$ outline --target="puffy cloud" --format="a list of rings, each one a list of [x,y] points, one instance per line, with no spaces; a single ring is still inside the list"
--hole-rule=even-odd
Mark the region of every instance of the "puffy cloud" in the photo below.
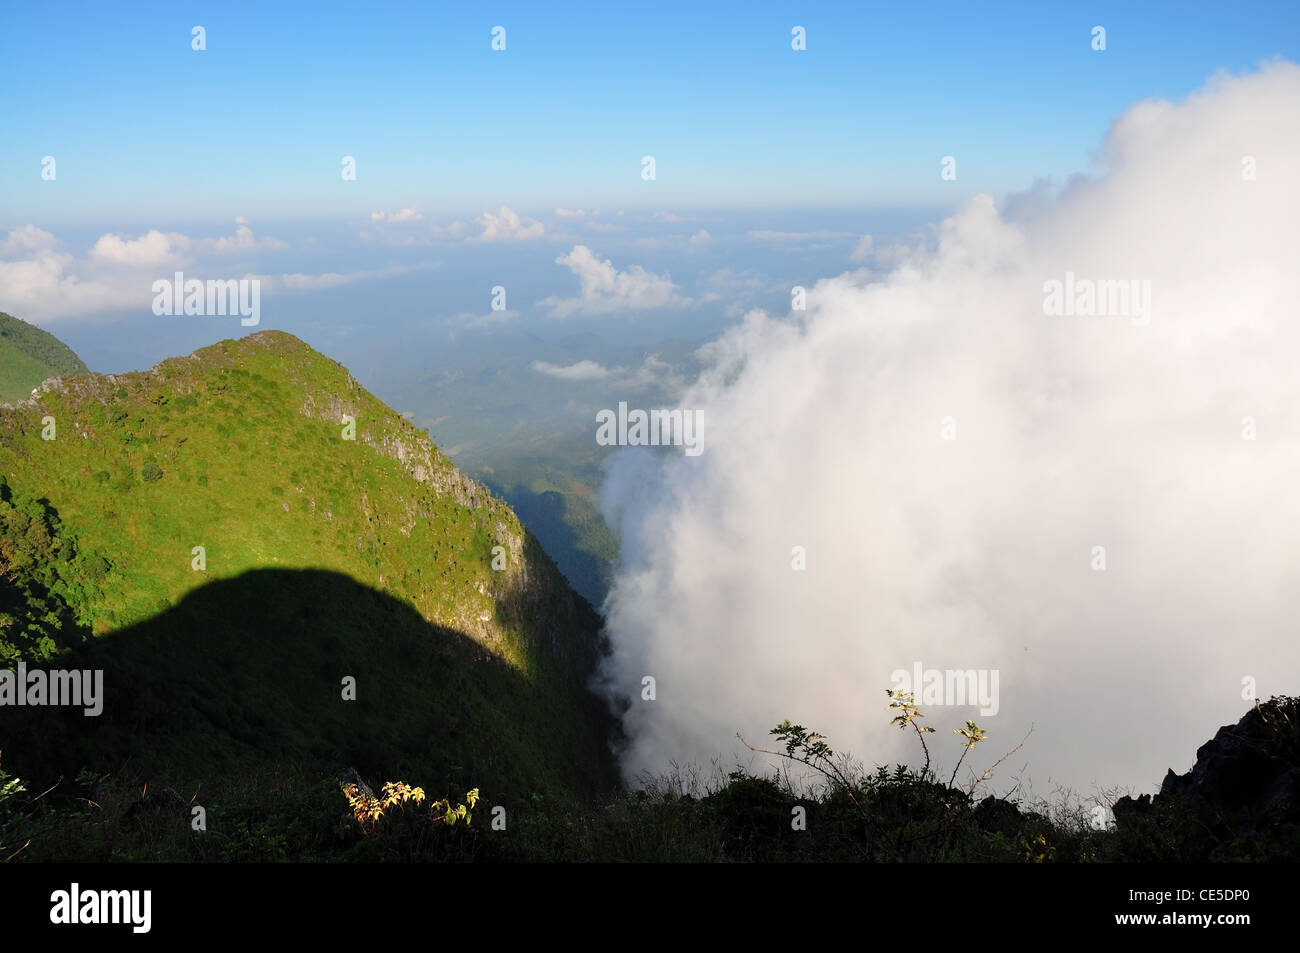
[[[545,229],[542,223],[534,219],[522,217],[504,204],[497,213],[486,212],[474,220],[483,228],[481,233],[468,239],[471,242],[508,242],[534,240],[543,237]]]
[[[48,232],[29,224],[12,229],[4,241],[0,243],[0,255],[17,255],[21,256],[54,252],[58,245],[57,239]]]
[[[563,218],[581,218],[585,216],[585,211],[581,209],[572,210],[556,207],[555,212],[556,216]]]
[[[95,260],[130,266],[152,266],[172,264],[185,261],[192,244],[190,238],[178,233],[165,233],[152,229],[138,239],[126,239],[113,233],[102,235],[91,249],[90,257]]]
[[[1244,711],[1242,679],[1254,678],[1264,698],[1300,683],[1300,642],[1294,636],[1300,460],[1300,229],[1300,68],[1281,62],[1244,77],[1219,77],[1183,104],[1140,103],[1110,130],[1096,175],[1005,213],[981,195],[939,226],[935,239],[881,274],[858,270],[810,286],[806,310],[776,317],[756,311],[702,352],[710,367],[678,401],[707,417],[703,455],[688,458],[625,450],[615,455],[603,497],[623,539],[622,564],[605,610],[614,651],[603,673],[612,696],[636,699],[644,674],[657,678],[658,701],[632,704],[625,716],[627,776],[679,762],[753,756],[734,740],[737,731],[753,742],[786,717],[815,728],[866,762],[919,761],[914,741],[890,726],[884,693],[895,670],[998,670],[999,713],[925,705],[939,768],[951,770],[958,750],[950,730],[973,718],[990,737],[966,762],[977,774],[1035,730],[998,776],[1004,788],[1020,766],[1041,795],[1057,783],[1085,794],[1110,784],[1152,789],[1167,768],[1186,769],[1200,743]],[[1150,315],[1047,315],[1044,298],[1068,274],[1088,280],[1150,281]],[[1256,159],[1257,181],[1242,178],[1243,156]],[[795,570],[796,546],[805,548],[806,570]]]
[[[229,254],[260,250],[276,250],[286,248],[288,243],[269,237],[257,239],[250,226],[240,220],[233,236],[197,239],[178,233],[163,233],[153,228],[139,238],[131,239],[112,233],[102,235],[91,249],[90,258],[96,261],[131,267],[151,267],[181,264],[190,261],[195,253],[206,252]]]
[[[870,257],[872,250],[873,240],[871,235],[864,235],[858,242],[851,254],[851,261],[863,261]]]
[[[555,263],[565,265],[579,278],[580,296],[576,298],[548,298],[539,303],[549,307],[552,316],[562,318],[577,314],[593,315],[684,306],[691,302],[676,295],[676,287],[667,276],[654,275],[638,265],[620,273],[609,260],[599,260],[586,245],[575,245],[569,254],[557,258]]]
[[[152,230],[134,241],[114,234],[101,235],[84,259],[62,250],[53,234],[28,224],[11,230],[0,246],[0,295],[4,295],[0,307],[36,324],[114,309],[147,307],[152,298],[149,269],[156,270],[186,261],[184,253],[192,244],[186,236]]]
[[[146,306],[151,297],[148,286],[139,282],[131,283],[119,275],[107,280],[73,273],[77,263],[71,255],[47,251],[34,258],[16,261],[0,261],[0,290],[3,294],[3,309],[32,322],[43,323],[53,319],[136,305]]]

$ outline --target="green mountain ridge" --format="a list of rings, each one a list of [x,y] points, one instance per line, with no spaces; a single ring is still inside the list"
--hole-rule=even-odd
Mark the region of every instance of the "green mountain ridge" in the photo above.
[[[586,686],[604,645],[599,615],[571,589],[509,507],[455,468],[426,435],[359,386],[347,370],[285,332],[263,331],[125,375],[85,374],[45,381],[28,399],[0,410],[0,663],[105,669],[105,713],[97,719],[51,709],[0,708],[0,746],[6,762],[35,779],[90,767],[145,779],[176,776],[199,782],[217,772],[254,772],[286,764],[317,775],[347,764],[523,798],[534,791],[573,798],[617,783],[608,741],[612,719]],[[346,677],[356,679],[355,702],[342,697]]]
[[[88,368],[75,353],[56,337],[41,329],[4,312],[0,312],[0,403],[13,403],[28,397],[35,388],[48,378],[88,373]]]

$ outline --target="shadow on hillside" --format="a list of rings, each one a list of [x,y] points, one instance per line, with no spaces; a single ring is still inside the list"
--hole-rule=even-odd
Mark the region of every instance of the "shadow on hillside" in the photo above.
[[[50,668],[104,670],[103,713],[89,718],[78,709],[0,707],[0,744],[6,768],[34,782],[89,769],[141,780],[232,773],[255,765],[288,764],[331,771],[353,764],[366,777],[408,780],[435,790],[460,790],[475,786],[501,794],[583,795],[610,785],[615,777],[602,724],[588,716],[593,699],[534,684],[462,632],[429,624],[408,604],[331,571],[258,569],[235,578],[208,582],[153,619],[115,632],[60,657]],[[344,677],[356,679],[355,701],[343,700]]]

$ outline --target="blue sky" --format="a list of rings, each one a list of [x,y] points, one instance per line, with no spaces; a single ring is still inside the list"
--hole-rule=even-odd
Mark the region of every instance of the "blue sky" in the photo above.
[[[1249,71],[1271,58],[1300,59],[1296,3],[653,4],[479,5],[466,11],[424,4],[102,3],[9,4],[0,14],[0,52],[9,79],[0,95],[0,308],[55,331],[97,371],[124,372],[252,329],[231,320],[160,318],[149,309],[152,282],[183,269],[191,278],[262,278],[261,328],[287,329],[351,367],[377,390],[482,349],[493,334],[530,335],[551,343],[589,332],[611,348],[711,338],[752,308],[788,308],[790,287],[868,264],[863,235],[879,250],[915,238],[977,193],[1005,195],[1095,170],[1094,157],[1116,117],[1143,98],[1184,99],[1218,70]],[[490,289],[502,284],[511,295],[505,316],[487,311]],[[356,181],[341,178],[342,156],[356,157]],[[943,156],[956,158],[956,180],[940,177]],[[505,27],[506,50],[492,50],[492,27]],[[656,180],[641,178],[644,155],[656,158]],[[792,50],[792,27],[805,28],[806,50]],[[1106,28],[1106,51],[1093,50],[1092,29]],[[203,26],[206,50],[192,50],[193,26]],[[55,158],[56,178],[41,179],[43,157]],[[602,295],[602,280],[630,290]]]
[[[0,223],[139,225],[230,222],[235,216],[316,219],[418,205],[425,213],[476,214],[504,203],[521,211],[598,203],[626,208],[855,206],[950,203],[982,190],[997,193],[1083,170],[1110,122],[1132,101],[1153,96],[1181,98],[1217,68],[1244,69],[1277,54],[1294,60],[1300,40],[1300,7],[1293,3],[614,4],[476,5],[468,11],[423,4],[105,3],[8,4],[0,20],[0,52],[7,66],[0,172]],[[942,182],[936,173],[943,154],[958,157],[958,181]],[[50,154],[58,161],[57,185],[39,180],[40,160]],[[357,181],[343,182],[338,172],[343,154],[357,157]],[[657,181],[641,180],[640,158],[656,156]],[[1106,52],[1090,49],[1093,25],[1107,28]],[[191,26],[206,27],[206,51],[191,50]],[[807,28],[807,50],[791,50],[793,25]],[[506,51],[492,52],[490,30],[506,27]]]

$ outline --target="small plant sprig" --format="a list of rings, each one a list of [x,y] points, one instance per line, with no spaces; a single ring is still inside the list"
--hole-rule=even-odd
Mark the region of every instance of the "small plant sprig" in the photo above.
[[[953,787],[960,766],[966,755],[977,744],[986,739],[986,732],[973,722],[968,720],[964,728],[954,729],[954,732],[964,737],[966,741],[949,782],[949,787]]]
[[[930,770],[930,754],[924,738],[924,733],[932,733],[935,729],[917,724],[916,719],[924,718],[915,702],[913,693],[900,690],[885,689],[886,695],[892,699],[887,708],[900,710],[891,721],[903,731],[909,724],[915,729],[923,749],[925,761],[921,776],[928,779]]]
[[[867,816],[855,793],[854,785],[834,762],[834,752],[827,743],[824,736],[792,723],[787,719],[768,733],[785,742],[785,752],[751,747],[738,732],[738,739],[753,752],[774,755],[804,764],[820,773],[845,792],[860,813]]]

